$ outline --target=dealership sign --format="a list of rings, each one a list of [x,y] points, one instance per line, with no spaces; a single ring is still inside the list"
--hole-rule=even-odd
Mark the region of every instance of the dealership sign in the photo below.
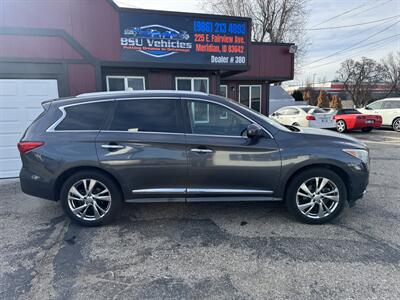
[[[196,65],[200,68],[217,69],[242,69],[248,67],[248,46],[250,37],[249,28],[249,19],[175,13],[160,12],[140,10],[122,10],[120,14],[120,31],[121,35],[120,42],[123,60],[133,62],[146,62],[175,64]]]

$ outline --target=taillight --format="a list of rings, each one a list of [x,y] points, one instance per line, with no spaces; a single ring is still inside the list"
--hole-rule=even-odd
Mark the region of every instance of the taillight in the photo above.
[[[306,120],[316,120],[314,116],[310,115],[307,115],[306,118]]]
[[[20,152],[20,153],[24,154],[25,153],[41,146],[45,143],[43,142],[19,142],[17,145]]]

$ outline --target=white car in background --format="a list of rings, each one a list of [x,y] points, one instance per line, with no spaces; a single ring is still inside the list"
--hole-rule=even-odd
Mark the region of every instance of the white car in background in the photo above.
[[[364,114],[380,115],[382,118],[382,126],[388,126],[392,127],[395,131],[400,132],[400,98],[384,98],[386,99],[379,100],[369,104],[363,108],[357,110]]]
[[[286,106],[288,107],[283,107],[278,110],[270,115],[271,118],[275,120],[284,125],[290,125],[304,127],[322,128],[326,129],[331,128],[336,128],[336,123],[333,112],[327,112],[320,108],[315,106]]]

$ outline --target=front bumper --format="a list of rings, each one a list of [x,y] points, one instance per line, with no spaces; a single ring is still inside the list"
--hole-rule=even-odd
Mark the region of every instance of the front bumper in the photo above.
[[[365,195],[367,186],[368,186],[369,180],[369,171],[367,167],[363,164],[360,165],[361,169],[362,170],[355,170],[354,166],[350,166],[350,170],[351,170],[348,174],[349,179],[348,190],[348,200],[350,204],[354,203],[355,201],[360,199]]]

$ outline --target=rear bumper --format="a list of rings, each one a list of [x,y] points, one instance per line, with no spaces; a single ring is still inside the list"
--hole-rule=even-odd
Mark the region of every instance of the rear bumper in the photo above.
[[[54,193],[54,183],[45,180],[37,175],[30,172],[23,167],[20,172],[20,183],[22,191],[26,194],[44,199],[56,201]]]
[[[354,127],[354,129],[371,128],[377,128],[381,127],[382,123],[383,122],[378,122],[375,120],[374,119],[374,123],[366,123],[365,121],[361,122],[357,122]]]

